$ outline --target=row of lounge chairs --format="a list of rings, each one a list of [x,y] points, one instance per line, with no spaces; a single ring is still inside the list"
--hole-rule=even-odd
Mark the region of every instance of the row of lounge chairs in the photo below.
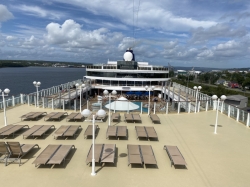
[[[29,152],[36,146],[38,148],[39,148],[38,144],[22,144],[21,146],[19,142],[0,142],[0,154],[4,155],[2,156],[4,157],[0,159],[4,161],[5,161],[5,166],[7,165],[8,161],[9,161],[11,156],[17,156],[17,158],[15,158],[13,162],[16,160],[19,160],[19,166],[21,165],[21,161],[22,157],[26,155]]]
[[[36,167],[42,165],[53,165],[60,164],[65,161],[66,157],[72,149],[76,149],[74,145],[48,145],[37,157],[32,164],[35,164]],[[5,163],[5,166],[7,166],[8,161],[14,162],[19,160],[19,167],[21,164],[21,159],[35,147],[39,148],[39,144],[21,144],[18,142],[0,142],[0,162],[2,159]],[[141,164],[142,166],[147,164],[154,165],[158,165],[151,145],[133,145],[127,144],[128,160],[128,165],[133,164]],[[100,163],[114,163],[116,155],[116,144],[95,144],[95,162]],[[186,166],[187,164],[183,156],[177,146],[173,146],[165,145],[163,148],[167,153],[170,159],[172,168],[172,165],[177,166]],[[92,160],[92,152],[93,146],[92,144],[87,155],[86,162],[88,165]],[[13,161],[12,156],[15,156]]]
[[[155,139],[159,140],[158,139],[158,136],[154,128],[155,127],[141,126],[135,126],[135,128],[138,140],[140,138]]]
[[[106,138],[114,137],[117,138],[123,137],[121,138],[126,138],[128,137],[127,128],[126,126],[108,126],[106,134]]]
[[[143,167],[143,164],[157,165],[157,162],[151,145],[129,145],[131,144],[127,145],[128,157],[128,165],[133,164],[141,164]]]
[[[30,127],[27,125],[8,125],[0,129],[0,137],[3,138],[1,137],[6,137],[12,135],[13,135],[14,138],[16,132],[17,132],[25,127],[29,127],[28,128]]]
[[[67,115],[66,120],[68,121],[72,120],[77,121],[82,120],[84,117],[80,114],[82,113],[71,113],[69,116],[67,112],[53,112],[49,114],[48,114],[45,112],[31,112],[21,116],[21,120],[32,120],[40,118],[42,116],[44,116],[44,121],[47,120],[58,120],[62,119],[63,116]],[[124,114],[125,121],[128,122],[133,122],[133,123],[137,122],[141,122],[141,118],[139,114]],[[149,116],[153,123],[160,123],[160,118],[155,114],[150,114]],[[111,117],[111,121],[113,122],[117,121],[118,123],[120,120],[120,113],[113,113]],[[105,119],[107,115],[103,117],[102,115],[102,117],[95,115],[95,120],[101,122]],[[93,115],[95,114],[93,114],[89,116],[87,120],[91,121],[93,119]],[[47,114],[45,117],[44,114]]]
[[[116,144],[95,144],[94,148],[95,154],[95,162],[98,163],[113,163],[115,162],[116,150]],[[92,160],[92,153],[93,145],[91,145],[91,146],[88,153],[87,157],[86,162],[88,165]]]

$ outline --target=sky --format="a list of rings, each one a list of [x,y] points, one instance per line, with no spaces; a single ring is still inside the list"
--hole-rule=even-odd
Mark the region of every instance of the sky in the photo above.
[[[79,0],[9,0],[0,2],[0,59],[21,60],[41,60],[98,63],[105,63],[109,60],[114,61],[123,59],[123,54],[127,48],[132,47],[134,51],[136,61],[150,62],[150,64],[167,66],[169,62],[173,66],[198,67],[229,68],[250,67],[250,0],[183,0],[179,1],[173,0]]]

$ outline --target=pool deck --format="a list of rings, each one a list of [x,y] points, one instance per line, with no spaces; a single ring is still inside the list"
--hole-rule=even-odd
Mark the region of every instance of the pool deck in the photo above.
[[[24,144],[32,144],[37,143],[41,148],[33,151],[25,156],[22,160],[23,164],[19,167],[17,163],[11,163],[6,167],[2,161],[0,164],[0,176],[1,186],[13,187],[11,186],[28,187],[32,186],[41,187],[53,187],[57,186],[64,187],[75,186],[73,187],[87,186],[85,187],[100,186],[143,187],[147,186],[198,187],[246,187],[250,186],[250,145],[250,129],[223,114],[219,113],[218,124],[218,134],[214,135],[215,111],[186,114],[158,114],[161,120],[161,124],[153,124],[147,114],[141,115],[142,123],[128,123],[124,122],[124,115],[121,113],[121,122],[112,122],[111,125],[126,125],[128,129],[128,140],[113,140],[106,139],[106,132],[108,125],[108,119],[102,123],[97,123],[100,129],[96,139],[96,143],[106,143],[116,144],[117,149],[116,164],[96,165],[96,176],[91,176],[91,166],[85,163],[87,154],[92,143],[92,139],[84,139],[83,135],[86,128],[92,122],[66,122],[66,118],[61,121],[45,121],[42,119],[35,121],[21,121],[20,116],[32,111],[36,112],[45,111],[51,113],[51,109],[36,108],[32,106],[23,105],[7,110],[7,118],[8,124],[26,124],[30,126],[50,124],[57,128],[63,125],[68,125],[73,124],[82,126],[82,130],[76,139],[61,139],[55,140],[52,132],[44,138],[33,139],[29,138],[25,139],[20,135],[14,138],[11,137],[0,140],[1,141],[18,141]],[[41,166],[37,168],[32,163],[45,147],[50,144],[64,144],[68,145],[72,144],[76,146],[76,151],[71,151],[65,164],[53,168],[46,166]],[[127,144],[152,145],[153,150],[157,161],[157,167],[146,167],[128,166],[127,149]],[[179,168],[171,167],[170,160],[166,152],[163,148],[164,145],[175,145],[179,148],[187,163],[187,168]],[[138,140],[136,136],[135,125],[142,126],[154,126],[160,141],[154,141]],[[0,127],[4,127],[3,111],[0,115]],[[72,111],[66,111],[70,114]]]

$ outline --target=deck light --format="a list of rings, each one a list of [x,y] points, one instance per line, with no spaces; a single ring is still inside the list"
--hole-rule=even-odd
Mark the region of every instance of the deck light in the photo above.
[[[109,127],[111,123],[111,116],[110,112],[111,104],[111,99],[112,95],[115,96],[116,96],[117,93],[116,90],[113,90],[110,95],[109,92],[106,90],[104,90],[103,93],[105,96],[109,97],[109,105],[110,103],[109,108]],[[99,109],[98,113],[100,111]]]
[[[39,106],[39,101],[38,98],[39,100],[39,95],[38,88],[40,87],[41,83],[42,82],[37,81],[39,82],[34,81],[33,84],[36,88],[37,94],[37,102],[35,104],[38,108]]]
[[[155,87],[154,86],[148,87],[146,84],[145,89],[145,90],[149,92],[149,96],[148,107],[148,116],[150,113],[150,91],[152,90],[153,91]]]
[[[4,96],[8,96],[8,95],[10,91],[7,87],[3,92],[0,88],[0,94],[2,92],[3,107],[4,109],[4,118],[5,126],[7,126],[7,121],[6,112],[6,108]]]
[[[215,127],[214,134],[217,134],[218,118],[218,114],[219,108],[220,99],[222,102],[222,106],[224,101],[227,97],[224,95],[223,95],[219,98],[218,99],[217,95],[213,95],[212,98],[215,102],[217,99],[217,105],[216,110],[217,110],[216,114],[216,118]]]
[[[195,114],[197,110],[197,102],[198,92],[203,88],[200,86],[196,87],[198,86],[194,86],[193,89],[196,90],[196,95],[195,99],[196,97],[195,108]]]

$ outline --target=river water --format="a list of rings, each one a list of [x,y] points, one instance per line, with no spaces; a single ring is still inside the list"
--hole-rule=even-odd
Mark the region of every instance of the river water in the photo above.
[[[84,68],[64,68],[44,67],[26,67],[22,68],[0,68],[0,89],[3,90],[8,87],[10,90],[9,96],[13,96],[12,95],[16,96],[22,93],[28,94],[36,91],[36,89],[33,84],[33,81],[40,81],[41,85],[38,90],[43,89],[45,89],[54,86],[73,81],[78,79],[82,79],[85,75],[86,73],[86,69]]]

